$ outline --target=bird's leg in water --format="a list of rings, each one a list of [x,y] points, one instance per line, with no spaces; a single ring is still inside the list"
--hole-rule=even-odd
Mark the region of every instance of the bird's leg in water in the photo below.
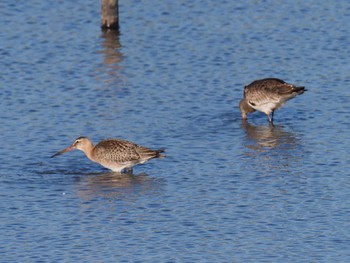
[[[270,124],[273,125],[274,109],[271,113],[271,117],[269,113],[268,115],[268,119]]]
[[[132,167],[128,167],[124,169],[125,173],[130,174],[134,173],[133,172],[133,168]]]

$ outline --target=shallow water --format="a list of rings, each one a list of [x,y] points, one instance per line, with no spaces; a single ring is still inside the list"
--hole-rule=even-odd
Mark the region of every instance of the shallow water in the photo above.
[[[0,257],[3,262],[246,262],[345,262],[350,261],[350,195],[349,112],[345,105],[349,103],[349,40],[350,4],[346,1],[325,2],[279,1],[191,1],[138,1],[120,4],[121,35],[100,32],[99,23],[99,2],[86,3],[82,1],[49,3],[44,1],[25,3],[2,1],[0,5],[0,20],[3,26],[0,32],[1,75],[1,109],[0,113],[2,144],[0,156]],[[135,167],[133,175],[116,175],[91,162],[81,152],[75,151],[52,159],[48,156],[71,144],[80,135],[88,136],[95,142],[105,138],[118,137],[152,148],[166,148],[167,158]],[[260,113],[251,114],[247,123],[241,123],[238,103],[242,95],[243,86],[256,79],[274,76],[299,85],[305,85],[308,91],[289,102],[275,113],[275,127],[270,126],[265,115]]]

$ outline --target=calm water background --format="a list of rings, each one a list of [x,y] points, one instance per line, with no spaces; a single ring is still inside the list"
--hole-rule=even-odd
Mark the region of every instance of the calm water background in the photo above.
[[[350,156],[349,152],[350,104],[350,2],[345,0],[328,1],[120,1],[120,36],[101,32],[99,27],[100,11],[99,1],[4,1],[0,2],[0,84],[1,107],[0,196],[0,262],[350,262]],[[96,142],[104,138],[119,137],[153,148],[166,147],[168,158],[155,160],[134,169],[134,175],[118,176],[89,161],[78,150],[51,160],[47,157],[70,144],[80,135],[88,136]],[[271,76],[308,87],[308,92],[290,102],[275,114],[275,129],[268,125],[266,115],[257,113],[251,115],[248,124],[242,125],[237,105],[242,95],[243,86],[256,79]]]

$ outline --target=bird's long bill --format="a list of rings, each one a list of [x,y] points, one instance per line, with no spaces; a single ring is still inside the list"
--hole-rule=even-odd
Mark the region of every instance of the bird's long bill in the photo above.
[[[75,148],[72,146],[70,146],[58,152],[50,157],[51,158],[55,157],[56,156],[60,155],[66,152],[73,150]]]

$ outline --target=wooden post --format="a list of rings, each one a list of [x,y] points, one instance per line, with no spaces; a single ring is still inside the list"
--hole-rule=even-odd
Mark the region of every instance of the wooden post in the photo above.
[[[118,0],[101,0],[101,27],[104,29],[110,29],[119,30],[119,23],[118,4]]]

